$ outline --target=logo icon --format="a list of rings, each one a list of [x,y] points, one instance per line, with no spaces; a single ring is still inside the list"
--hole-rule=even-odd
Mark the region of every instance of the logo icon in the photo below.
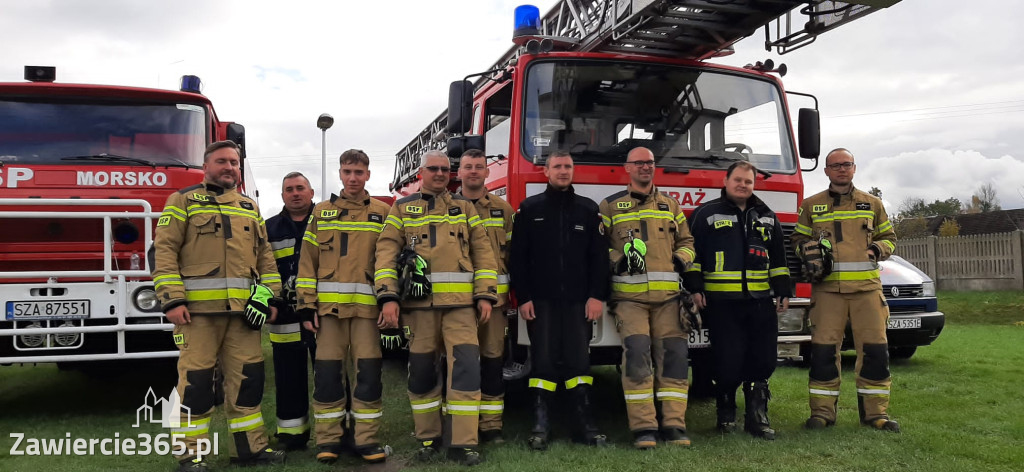
[[[898,298],[900,295],[900,291],[898,287],[894,286],[890,288],[890,292],[893,298]]]
[[[131,426],[137,429],[146,423],[160,424],[163,428],[190,428],[194,427],[191,421],[191,412],[189,407],[181,405],[180,397],[175,389],[165,398],[158,398],[150,386],[144,399],[144,403],[136,410],[136,423]]]

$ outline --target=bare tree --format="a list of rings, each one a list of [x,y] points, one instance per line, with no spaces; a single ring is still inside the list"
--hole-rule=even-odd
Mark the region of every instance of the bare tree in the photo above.
[[[967,209],[967,213],[981,213],[1001,210],[998,200],[997,194],[995,189],[991,182],[989,182],[981,185],[971,198],[971,203]]]

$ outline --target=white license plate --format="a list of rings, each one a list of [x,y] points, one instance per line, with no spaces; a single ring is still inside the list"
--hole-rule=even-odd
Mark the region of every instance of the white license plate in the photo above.
[[[688,342],[689,348],[705,348],[710,346],[710,341],[709,330],[705,328],[706,329],[693,329],[689,334]]]
[[[921,327],[921,318],[890,318],[887,325],[888,329],[912,329]]]
[[[53,319],[60,320],[81,319],[90,318],[90,300],[63,300],[59,301],[10,301],[6,303],[6,320],[40,320]]]

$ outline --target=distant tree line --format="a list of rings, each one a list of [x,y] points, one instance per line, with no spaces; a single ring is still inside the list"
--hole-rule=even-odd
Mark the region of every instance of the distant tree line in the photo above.
[[[934,217],[951,217],[962,214],[982,213],[1001,210],[994,186],[990,183],[985,183],[980,186],[971,197],[969,204],[953,197],[943,200],[936,200],[929,203],[918,197],[909,197],[903,200],[898,206],[897,213],[893,219],[895,229],[898,237],[907,239],[912,238],[930,236],[928,229],[928,219]],[[958,236],[960,228],[954,218],[947,218],[939,228],[939,236]],[[872,187],[869,193],[881,198],[883,192],[877,187]]]

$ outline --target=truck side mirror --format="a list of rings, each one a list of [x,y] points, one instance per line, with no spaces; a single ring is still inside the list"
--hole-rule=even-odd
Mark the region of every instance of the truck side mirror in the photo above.
[[[449,88],[448,111],[448,117],[446,127],[446,132],[459,134],[468,132],[472,127],[473,84],[467,80],[459,80],[451,83]]]
[[[483,135],[467,135],[465,136],[449,138],[447,142],[447,155],[451,158],[460,158],[465,151],[469,149],[485,150],[485,139]]]
[[[800,108],[798,114],[798,141],[800,157],[807,159],[812,159],[817,160],[820,154],[820,122],[818,110],[809,108]]]
[[[240,157],[245,159],[245,130],[243,125],[236,123],[229,123],[226,130],[226,135],[227,139],[236,143],[240,149]]]

